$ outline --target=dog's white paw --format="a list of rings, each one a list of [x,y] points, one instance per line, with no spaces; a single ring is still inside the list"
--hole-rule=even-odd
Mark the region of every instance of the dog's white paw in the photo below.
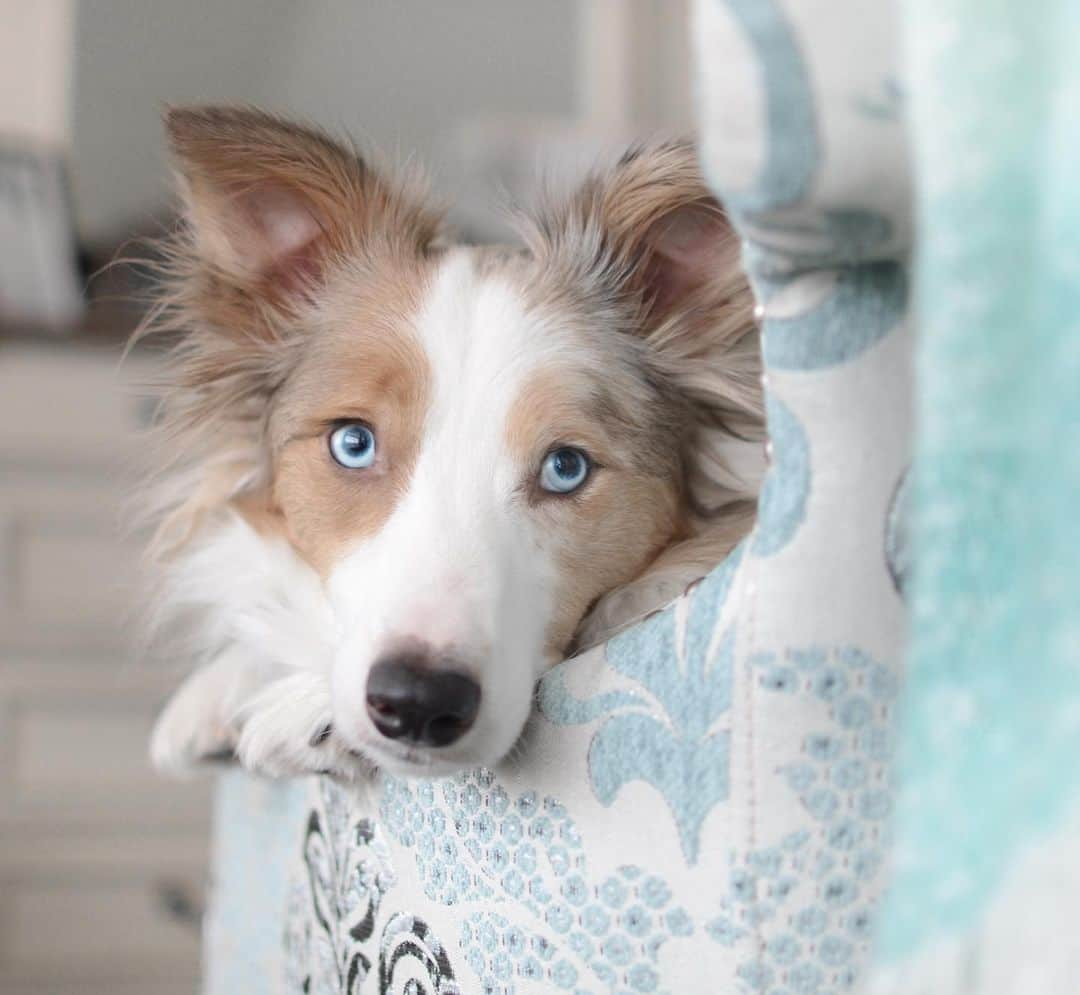
[[[151,738],[151,760],[160,771],[176,775],[189,774],[208,765],[235,762],[257,775],[279,778],[325,773],[351,782],[362,776],[371,766],[344,747],[332,732],[329,684],[323,675],[312,672],[294,672],[286,676],[227,656],[193,673],[174,695],[158,719]]]
[[[333,733],[329,684],[325,677],[317,673],[302,672],[278,679],[266,685],[245,704],[240,714],[241,731],[237,745],[237,755],[242,765],[255,773],[276,778],[318,774],[329,774],[345,780],[353,780],[363,775],[367,767],[363,759],[345,749]]]
[[[206,765],[234,762],[239,733],[237,713],[244,700],[256,691],[267,677],[258,669],[229,657],[222,658],[192,673],[171,698],[157,720],[151,736],[150,751],[151,761],[158,770],[173,775],[187,775]]]

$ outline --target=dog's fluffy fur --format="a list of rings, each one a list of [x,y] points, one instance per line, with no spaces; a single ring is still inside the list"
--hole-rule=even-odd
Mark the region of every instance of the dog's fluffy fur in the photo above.
[[[180,635],[182,651],[200,664],[158,721],[151,750],[160,767],[179,770],[232,751],[252,769],[277,775],[326,770],[347,778],[373,764],[408,773],[434,773],[497,760],[511,749],[526,722],[535,681],[545,668],[665,603],[720,561],[751,526],[763,458],[759,347],[736,240],[700,175],[693,149],[681,143],[638,148],[564,198],[552,197],[522,218],[522,250],[451,246],[440,217],[415,179],[383,173],[322,133],[250,109],[203,108],[170,111],[166,125],[181,179],[185,222],[165,248],[160,297],[142,333],[166,333],[175,339],[163,395],[162,472],[147,501],[158,523],[154,552],[163,577],[154,625]],[[373,660],[407,643],[472,674],[483,690],[478,720],[460,741],[442,749],[406,749],[380,736],[365,711],[365,685]],[[537,486],[545,454],[566,444],[588,451],[594,470],[579,492],[556,496]],[[333,461],[326,439],[335,425],[362,420],[377,432],[377,462],[366,470],[347,470]]]

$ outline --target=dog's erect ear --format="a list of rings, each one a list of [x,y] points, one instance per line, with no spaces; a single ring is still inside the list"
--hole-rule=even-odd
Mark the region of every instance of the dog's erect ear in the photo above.
[[[740,243],[722,208],[705,184],[694,147],[683,142],[633,149],[611,169],[591,175],[570,197],[552,202],[532,218],[524,236],[540,265],[544,293],[555,300],[569,293],[571,308],[585,309],[596,326],[634,336],[646,344],[645,357],[655,375],[688,403],[695,430],[688,432],[685,461],[689,493],[696,508],[716,509],[753,496],[754,490],[740,479],[726,447],[742,438],[756,468],[762,448],[763,422],[760,349],[754,318],[754,298],[740,263]]]
[[[389,265],[416,263],[440,232],[441,216],[428,207],[421,186],[407,175],[381,175],[352,151],[318,131],[249,108],[203,107],[170,110],[165,118],[168,137],[181,180],[183,224],[156,249],[154,303],[132,341],[160,332],[172,340],[171,358],[162,381],[162,450],[173,461],[160,489],[158,550],[168,550],[187,540],[202,517],[242,495],[262,495],[269,485],[271,468],[264,436],[269,399],[294,367],[306,337],[302,313],[309,301],[317,300],[340,265],[354,275]]]
[[[421,199],[389,184],[356,155],[321,132],[250,108],[201,107],[169,109],[165,121],[172,152],[181,172],[185,214],[193,239],[192,247],[200,262],[213,268],[217,276],[251,291],[290,292],[309,286],[333,256],[379,238],[398,251],[422,252],[438,231],[440,218],[424,206]]]
[[[648,330],[688,304],[698,291],[711,288],[712,305],[721,304],[725,291],[745,284],[738,263],[739,245],[723,210],[703,181],[694,147],[686,143],[669,143],[630,150],[613,169],[591,175],[572,196],[539,212],[526,236],[535,255],[556,261],[562,271],[576,272],[588,288],[605,296],[632,294],[644,309],[642,329]]]

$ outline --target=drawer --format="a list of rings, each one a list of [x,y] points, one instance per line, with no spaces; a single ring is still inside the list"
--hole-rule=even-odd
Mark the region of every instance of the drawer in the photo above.
[[[150,767],[147,744],[154,719],[166,696],[163,690],[151,690],[147,683],[124,685],[122,672],[109,677],[69,669],[55,679],[32,683],[33,670],[49,670],[49,664],[39,663],[19,668],[23,676],[0,679],[0,829],[26,833],[38,825],[131,831],[185,827],[204,831],[209,821],[211,778],[200,777],[184,782],[163,778]]]
[[[195,867],[165,866],[152,871],[116,869],[106,873],[8,878],[4,883],[0,905],[4,928],[0,938],[0,989],[37,983],[39,992],[56,992],[64,984],[80,984],[79,992],[106,988],[114,993],[122,983],[142,983],[144,992],[156,991],[155,984],[162,984],[162,990],[195,990],[200,960],[200,918],[204,894],[203,874]]]
[[[112,466],[138,453],[137,430],[149,422],[152,407],[139,385],[148,383],[156,366],[143,355],[132,356],[121,365],[119,348],[95,351],[29,345],[0,345],[0,462],[9,466]]]
[[[118,372],[119,351],[90,352],[59,348],[0,346],[0,648],[45,651],[123,648],[137,606],[138,558],[144,539],[124,533],[130,523],[129,502],[144,465],[139,430],[150,420],[148,402],[134,394],[131,381],[150,381],[155,365],[144,356],[129,359]]]
[[[186,981],[175,977],[123,981],[109,980],[96,981],[90,980],[76,980],[60,981],[39,978],[7,979],[0,973],[3,995],[198,995],[201,989],[198,978],[190,978]]]
[[[6,979],[0,974],[3,995],[198,995],[201,989],[198,979],[179,980],[174,977],[167,979],[158,978],[129,981],[104,980],[97,982],[90,980],[71,980],[58,982],[54,979]]]
[[[212,785],[209,777],[181,783],[158,777],[147,759],[150,728],[177,675],[129,662],[140,595],[138,560],[142,539],[123,534],[124,510],[139,470],[142,445],[136,433],[149,419],[149,405],[129,388],[131,380],[148,380],[154,365],[139,356],[117,372],[118,354],[0,345],[0,993],[11,995],[192,995],[198,991],[200,929]]]
[[[106,477],[94,478],[72,472],[64,474],[23,471],[0,476],[0,649],[77,650],[84,653],[101,648],[119,649],[130,642],[130,628],[138,612],[139,539],[122,532],[123,510],[128,494],[122,485]]]

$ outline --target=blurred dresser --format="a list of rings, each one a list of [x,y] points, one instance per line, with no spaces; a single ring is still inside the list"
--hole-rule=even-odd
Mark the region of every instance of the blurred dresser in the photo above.
[[[199,925],[204,893],[210,787],[206,781],[178,784],[159,779],[147,766],[148,729],[175,675],[132,659],[131,630],[137,596],[138,539],[122,538],[123,509],[140,456],[135,435],[148,410],[126,384],[149,373],[150,360],[135,356],[118,371],[118,350],[67,346],[0,343],[0,993],[12,995],[190,995],[198,989]]]

